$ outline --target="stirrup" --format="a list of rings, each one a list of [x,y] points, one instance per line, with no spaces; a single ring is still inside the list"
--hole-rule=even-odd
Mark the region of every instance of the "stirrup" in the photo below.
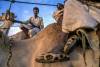
[[[66,56],[64,53],[60,54],[50,53],[46,53],[36,58],[35,61],[41,63],[50,63],[59,62],[68,61],[69,60],[69,56]]]

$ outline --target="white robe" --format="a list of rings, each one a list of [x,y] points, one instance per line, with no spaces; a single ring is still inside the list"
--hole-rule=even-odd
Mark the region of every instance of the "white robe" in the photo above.
[[[30,32],[28,33],[30,37],[34,36],[36,34],[44,28],[43,20],[42,17],[36,17],[38,18],[32,17],[31,16],[30,20],[33,25],[38,26],[38,27],[34,27],[28,31]],[[39,26],[41,28],[38,28]],[[29,23],[29,25],[30,25],[30,24]]]
[[[28,33],[30,37],[34,36],[36,34],[40,31],[42,31],[38,28],[36,27],[32,29],[30,29]]]
[[[44,28],[44,26],[42,17],[36,17],[38,18],[32,17],[26,22],[28,22],[27,26],[26,24],[21,24],[21,26],[26,28],[30,30],[29,31],[28,33],[30,37],[34,36],[36,34]],[[36,26],[38,27],[32,27],[32,24]],[[31,22],[33,24],[28,23]],[[41,28],[38,28],[39,27]]]
[[[96,21],[89,13],[87,9],[83,6],[83,4],[76,0],[67,0],[65,3],[64,8],[64,12],[62,26],[62,31],[66,33],[70,32],[68,31],[73,31],[79,28],[85,28],[83,27],[88,28],[86,27],[90,28],[93,28],[94,29],[98,23]]]

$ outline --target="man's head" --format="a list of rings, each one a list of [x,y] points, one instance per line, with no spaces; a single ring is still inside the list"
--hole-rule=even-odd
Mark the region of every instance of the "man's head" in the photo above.
[[[39,12],[39,8],[38,7],[34,7],[33,10],[34,15],[37,16],[38,16]]]
[[[64,5],[60,3],[57,3],[57,9],[60,10],[64,8]]]

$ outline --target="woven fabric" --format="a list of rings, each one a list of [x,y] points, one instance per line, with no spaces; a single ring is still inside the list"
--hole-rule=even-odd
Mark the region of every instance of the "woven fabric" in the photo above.
[[[90,15],[88,10],[86,10],[88,9],[84,7],[83,4],[76,0],[69,0],[65,2],[64,11],[64,13],[62,25],[62,31],[68,33],[66,32],[77,30],[75,29],[81,28],[85,28],[83,27],[88,28],[86,27],[93,28],[94,29],[97,24],[98,24],[94,18]]]

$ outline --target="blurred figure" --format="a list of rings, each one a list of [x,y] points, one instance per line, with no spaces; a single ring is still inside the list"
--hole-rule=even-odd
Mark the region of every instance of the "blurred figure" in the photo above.
[[[58,3],[57,5],[57,9],[53,14],[53,18],[58,22],[56,23],[61,23],[63,18],[63,13],[64,5],[60,3]]]

